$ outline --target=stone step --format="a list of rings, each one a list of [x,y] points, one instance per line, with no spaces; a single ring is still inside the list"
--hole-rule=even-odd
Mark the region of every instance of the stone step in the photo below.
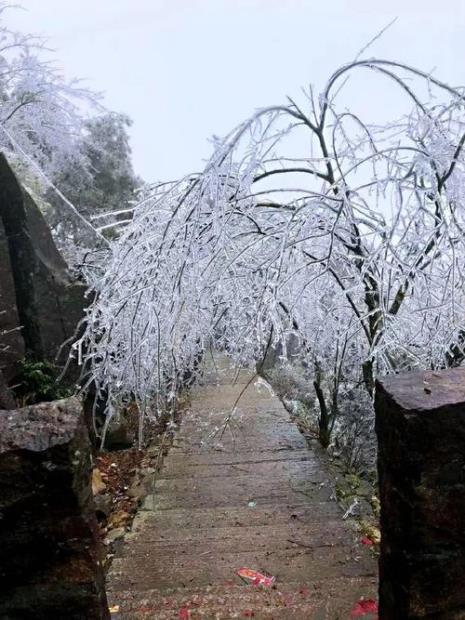
[[[321,528],[329,520],[338,518],[342,514],[335,502],[313,502],[310,506],[306,496],[302,494],[287,504],[277,505],[273,503],[259,502],[252,508],[245,504],[241,506],[220,508],[194,508],[184,507],[164,510],[155,513],[150,510],[143,510],[138,513],[132,527],[132,532],[145,531],[154,528],[161,532],[173,527],[179,531],[187,533],[194,529],[205,528],[213,529],[220,527],[240,527],[244,525],[260,527],[269,524],[292,524],[294,521],[302,527],[311,523],[319,523]]]
[[[248,477],[240,480],[234,479],[229,480],[227,487],[217,478],[211,479],[208,486],[203,483],[193,484],[191,480],[173,480],[169,487],[155,484],[154,494],[147,495],[142,506],[142,510],[159,511],[189,506],[194,509],[203,507],[214,508],[246,506],[251,499],[259,503],[273,503],[287,505],[294,503],[300,495],[307,496],[309,501],[321,502],[330,501],[334,494],[334,490],[327,483],[327,477],[315,481],[307,480],[296,480],[294,484],[289,480],[279,480],[255,478]]]
[[[353,606],[361,597],[376,598],[376,565],[373,554],[360,543],[360,534],[342,519],[342,513],[334,498],[334,486],[318,449],[310,449],[278,399],[265,390],[250,385],[242,396],[232,419],[232,435],[228,428],[221,439],[218,435],[203,444],[201,440],[212,436],[221,425],[245,385],[231,385],[233,372],[229,371],[221,377],[221,386],[210,384],[193,390],[191,410],[184,416],[162,470],[152,481],[150,494],[135,518],[132,529],[119,549],[108,576],[108,589],[112,603],[119,606],[121,619],[216,619],[254,617],[260,619],[348,620]],[[243,583],[235,572],[243,566],[276,576],[276,588],[266,590]]]
[[[185,467],[179,468],[177,473],[172,469],[172,476],[169,469],[163,470],[155,483],[155,487],[161,490],[167,487],[174,487],[182,483],[187,485],[198,484],[209,486],[221,482],[226,476],[232,483],[241,485],[248,484],[263,484],[274,481],[284,484],[297,486],[298,482],[329,482],[329,477],[315,461],[281,462],[277,463],[268,461],[262,463],[225,465],[204,465],[200,467],[191,467],[188,457],[185,462]]]
[[[173,587],[175,583],[185,587],[214,585],[234,578],[235,571],[243,566],[276,575],[283,581],[298,581],[304,574],[309,581],[320,579],[323,574],[330,578],[343,577],[364,577],[373,575],[373,565],[362,556],[363,550],[347,546],[319,547],[314,549],[296,548],[275,550],[272,542],[268,550],[225,552],[217,554],[205,553],[192,556],[174,556],[167,562],[166,557],[161,560],[152,550],[150,545],[133,549],[131,544],[123,549],[122,555],[114,560],[109,575],[110,590],[126,589],[129,585],[136,590]]]
[[[192,459],[185,458],[181,463],[170,461],[161,471],[158,481],[180,478],[186,480],[197,480],[207,478],[239,478],[243,475],[267,478],[293,480],[299,477],[309,479],[316,475],[320,480],[328,477],[322,476],[321,463],[316,459],[311,459],[307,452],[307,456],[300,459],[290,459],[246,461],[237,463],[210,463],[206,458],[203,464],[192,463]]]
[[[162,470],[163,473],[166,469],[172,470],[179,466],[184,468],[184,464],[188,461],[190,466],[215,465],[249,464],[269,462],[295,462],[311,460],[315,458],[306,446],[299,447],[287,446],[279,446],[272,448],[269,444],[266,448],[259,451],[249,447],[229,451],[201,448],[187,457],[185,453],[181,447],[177,447],[177,439],[175,439],[175,446],[170,450],[169,457]]]
[[[262,451],[271,449],[278,450],[285,450],[304,449],[306,445],[305,440],[302,435],[296,436],[286,427],[274,435],[268,432],[268,436],[259,432],[250,432],[245,439],[241,440],[236,436],[232,438],[228,435],[224,435],[222,438],[218,435],[211,441],[209,433],[197,431],[189,435],[179,437],[175,437],[173,445],[176,451],[180,449],[187,455],[205,453],[206,449],[226,453],[243,453],[247,452],[259,455]]]
[[[220,586],[207,586],[203,588],[180,588],[168,589],[162,593],[158,590],[112,592],[110,598],[111,604],[119,607],[121,612],[132,618],[180,618],[183,614],[191,618],[236,618],[244,617],[265,618],[304,618],[308,620],[317,618],[333,620],[338,617],[345,620],[349,618],[351,610],[357,601],[362,598],[371,598],[376,588],[376,581],[372,578],[338,578],[318,581],[310,585],[297,582],[282,584],[278,582],[271,588],[256,587],[250,584],[226,583]],[[244,615],[248,611],[254,615]],[[111,616],[116,620],[117,616]]]
[[[229,526],[212,528],[208,527],[191,528],[187,530],[173,527],[161,530],[157,528],[144,528],[143,532],[134,531],[126,535],[125,546],[149,545],[159,553],[164,550],[187,549],[193,554],[197,545],[214,546],[217,551],[222,551],[230,548],[238,550],[244,545],[247,549],[269,546],[272,540],[274,548],[282,547],[290,548],[294,546],[311,547],[329,546],[353,540],[355,544],[362,536],[354,528],[353,532],[345,530],[341,531],[340,520],[328,519],[323,526],[320,520],[309,524],[304,524],[296,522],[278,524],[273,521],[260,527],[239,523],[234,527]]]

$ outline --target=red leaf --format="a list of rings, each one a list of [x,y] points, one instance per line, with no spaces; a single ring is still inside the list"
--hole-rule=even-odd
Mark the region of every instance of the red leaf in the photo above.
[[[179,614],[178,615],[180,620],[189,620],[190,618],[190,612],[188,608],[184,607],[179,610]]]
[[[271,587],[275,581],[275,577],[265,575],[261,573],[251,569],[244,567],[236,570],[236,574],[242,578],[251,581],[254,586],[262,585],[266,587]]]
[[[377,602],[371,599],[360,599],[355,605],[351,612],[351,618],[360,617],[369,614],[373,614],[378,613],[378,606]]]
[[[372,540],[366,536],[362,538],[360,542],[365,545],[369,546],[373,546],[374,544],[373,540]]]

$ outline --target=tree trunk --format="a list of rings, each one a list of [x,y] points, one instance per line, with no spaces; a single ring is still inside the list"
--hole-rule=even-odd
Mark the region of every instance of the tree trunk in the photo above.
[[[313,383],[314,387],[320,407],[319,426],[319,440],[321,445],[325,448],[329,447],[331,433],[330,424],[330,416],[321,385],[321,370],[317,362],[315,365],[315,379]]]

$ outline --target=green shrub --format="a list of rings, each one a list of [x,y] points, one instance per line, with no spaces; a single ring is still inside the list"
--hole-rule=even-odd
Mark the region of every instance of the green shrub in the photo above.
[[[73,393],[69,387],[62,385],[57,381],[58,371],[54,365],[47,361],[39,361],[26,358],[19,363],[17,385],[15,389],[15,394],[23,406],[44,401],[50,401],[68,397]]]

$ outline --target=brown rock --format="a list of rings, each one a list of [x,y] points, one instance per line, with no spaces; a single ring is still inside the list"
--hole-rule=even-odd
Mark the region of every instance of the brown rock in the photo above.
[[[100,620],[109,617],[104,588],[104,581],[96,535],[96,521],[92,499],[90,446],[81,406],[77,399],[73,398],[10,411],[0,411],[0,474],[2,482],[0,490],[0,618],[42,620],[58,618]]]
[[[114,529],[113,529],[108,532],[105,539],[105,544],[109,545],[114,542],[123,538],[126,533],[126,529],[123,527],[119,527]]]

